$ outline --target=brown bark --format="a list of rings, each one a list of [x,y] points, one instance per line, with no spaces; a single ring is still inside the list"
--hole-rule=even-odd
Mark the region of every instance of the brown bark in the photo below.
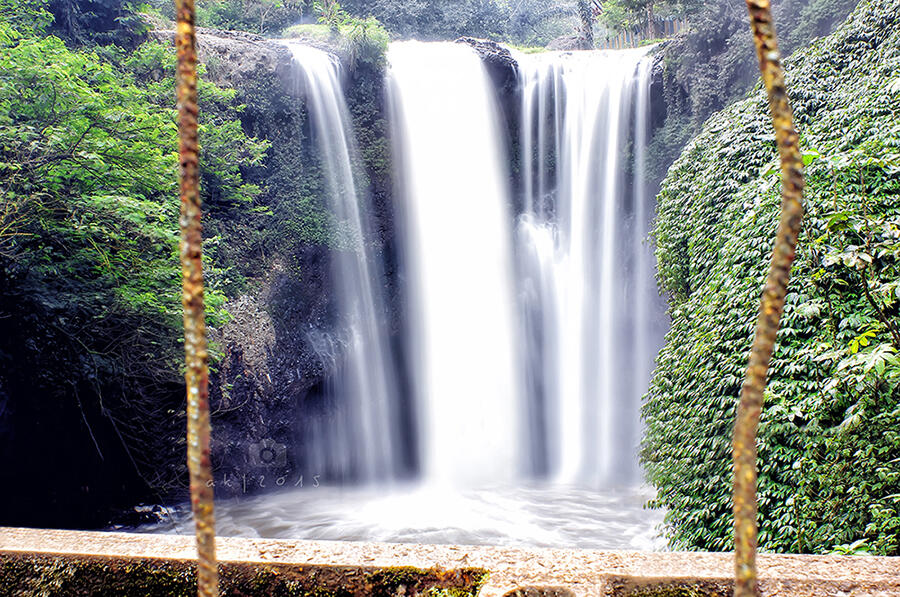
[[[647,25],[647,34],[649,39],[656,39],[658,35],[657,32],[655,15],[654,6],[653,2],[648,2],[646,7]]]
[[[804,184],[802,158],[798,147],[799,139],[793,125],[793,117],[786,90],[784,71],[780,61],[769,0],[746,0],[763,80],[767,90],[781,162],[782,196],[782,213],[776,236],[771,264],[761,302],[760,312],[735,424],[733,445],[734,477],[735,568],[736,574],[735,597],[754,597],[759,595],[756,561],[758,535],[757,520],[757,433],[767,375],[784,306],[788,283],[803,215],[801,199]]]
[[[208,398],[208,357],[204,307],[204,284],[202,268],[202,235],[200,199],[199,195],[197,78],[194,21],[194,0],[176,0],[177,99],[178,110],[181,212],[180,219],[181,234],[180,253],[183,281],[184,332],[187,399],[187,451],[192,509],[194,515],[198,554],[198,596],[215,597],[218,593],[213,503],[213,486],[210,459],[210,420]]]
[[[582,49],[590,50],[594,48],[593,25],[593,11],[591,6],[587,0],[578,0],[577,7],[581,24],[581,33]]]

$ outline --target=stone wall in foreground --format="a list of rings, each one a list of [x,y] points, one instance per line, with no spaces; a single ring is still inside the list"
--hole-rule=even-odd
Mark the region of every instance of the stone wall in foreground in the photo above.
[[[259,595],[382,595],[571,597],[723,597],[731,594],[732,554],[602,551],[299,541],[221,538],[216,542],[223,576],[222,594]],[[106,595],[130,595],[127,589],[138,586],[140,595],[190,595],[195,587],[193,574],[194,538],[179,536],[0,528],[0,587],[9,594],[28,596],[94,594],[92,587],[107,587]],[[759,561],[762,595],[785,597],[887,597],[900,595],[900,558],[832,556],[763,555]]]

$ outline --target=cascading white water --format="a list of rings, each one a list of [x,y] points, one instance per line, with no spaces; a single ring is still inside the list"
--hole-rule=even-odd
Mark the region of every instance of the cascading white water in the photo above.
[[[514,216],[504,180],[512,173],[501,145],[500,120],[484,66],[473,50],[463,44],[394,43],[389,53],[395,140],[400,167],[396,195],[406,213],[406,248],[410,266],[410,324],[423,476],[428,481],[468,478],[496,481],[517,471],[567,484],[626,485],[638,482],[639,407],[662,335],[663,311],[654,288],[652,254],[646,243],[651,213],[643,173],[647,131],[650,60],[644,60],[646,51],[555,53],[518,57],[522,93],[520,213]]]
[[[393,109],[395,145],[402,165],[395,196],[405,214],[409,276],[411,351],[419,426],[420,463],[422,475],[428,482],[460,484],[498,482],[512,478],[519,470],[520,443],[529,441],[520,431],[521,369],[518,362],[518,325],[514,303],[512,212],[501,133],[489,78],[479,57],[467,46],[450,43],[405,42],[392,44],[389,51],[391,98]]]
[[[655,255],[649,241],[655,209],[654,197],[649,193],[646,170],[647,144],[649,140],[650,110],[650,81],[652,74],[652,61],[643,58],[638,65],[638,86],[635,110],[634,175],[633,180],[635,215],[632,237],[632,248],[635,261],[633,268],[635,284],[631,302],[634,308],[635,321],[634,330],[635,345],[634,350],[637,366],[634,371],[632,395],[641,395],[648,390],[655,365],[656,357],[663,345],[663,340],[669,324],[665,299],[659,293],[655,282],[657,269]],[[635,441],[644,436],[644,428],[642,424],[636,435]]]
[[[358,194],[353,172],[355,148],[349,125],[350,120],[340,79],[340,64],[334,55],[301,44],[289,44],[297,68],[299,92],[306,98],[310,116],[312,141],[320,151],[326,190],[337,229],[342,232],[332,269],[338,303],[341,350],[334,349],[334,337],[311,338],[324,358],[334,360],[339,353],[342,363],[333,385],[333,410],[320,419],[311,417],[303,423],[304,467],[309,471],[352,480],[388,480],[394,477],[398,463],[396,396],[398,391],[386,335],[385,314],[379,271],[370,253],[368,239],[369,216]]]
[[[646,243],[650,213],[643,166],[647,132],[650,61],[645,59],[646,50],[518,56],[523,95],[521,134],[524,211],[518,221],[519,271],[529,337],[538,339],[526,345],[532,421],[543,421],[542,444],[532,446],[532,459],[537,470],[562,483],[623,484],[638,482],[639,407],[662,335],[663,311],[654,288],[652,253]]]

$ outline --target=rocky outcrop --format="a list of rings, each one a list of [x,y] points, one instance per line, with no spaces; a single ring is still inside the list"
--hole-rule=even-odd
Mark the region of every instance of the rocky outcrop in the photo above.
[[[275,487],[273,480],[296,471],[291,445],[297,444],[296,424],[305,408],[321,401],[328,378],[339,364],[340,355],[320,355],[322,339],[343,334],[338,328],[332,274],[332,253],[325,238],[304,236],[304,226],[327,227],[327,200],[321,196],[321,160],[313,143],[309,143],[310,118],[300,90],[291,52],[284,44],[247,33],[199,28],[197,35],[198,60],[206,67],[206,79],[237,91],[237,101],[245,106],[240,116],[245,133],[271,143],[263,167],[243,169],[245,180],[263,189],[255,207],[268,210],[272,216],[260,224],[279,227],[268,235],[268,251],[248,254],[238,268],[248,280],[245,289],[226,304],[232,319],[209,334],[220,355],[211,377],[210,396],[213,419],[212,453],[217,496],[235,496]],[[232,247],[247,246],[246,212],[238,211],[211,225]],[[155,31],[154,38],[169,44],[175,34],[169,31]]]
[[[497,102],[504,124],[503,131],[507,153],[510,157],[509,172],[511,189],[516,186],[517,177],[513,175],[518,169],[518,159],[519,128],[521,113],[521,95],[518,63],[508,48],[496,42],[468,37],[461,37],[456,42],[471,46],[481,58],[494,85]]]
[[[255,83],[259,78],[261,73],[275,73],[280,81],[287,81],[292,61],[291,53],[284,45],[250,33],[212,29],[197,28],[197,44],[198,60],[205,65],[207,78],[216,84],[239,89]],[[153,38],[166,43],[174,43],[174,30],[161,30],[152,32]]]
[[[505,92],[516,88],[518,80],[518,64],[508,48],[494,41],[466,37],[458,38],[457,43],[466,44],[473,48],[479,55],[487,68],[488,72],[501,94]]]
[[[233,319],[215,334],[225,352],[211,387],[214,411],[213,455],[216,466],[217,495],[239,495],[253,493],[275,486],[272,480],[289,477],[298,471],[293,446],[298,442],[296,424],[305,409],[323,399],[323,390],[335,364],[318,350],[321,338],[340,334],[335,323],[329,252],[320,246],[308,245],[299,259],[303,273],[302,279],[287,268],[280,257],[272,263],[258,290],[245,294],[230,302],[228,307]]]
[[[678,112],[679,106],[683,107],[686,101],[682,89],[667,84],[665,65],[667,42],[662,42],[652,53],[653,63],[651,73],[649,94],[650,98],[650,131],[651,135],[664,126],[667,117],[670,112]],[[673,162],[674,157],[666,157]]]

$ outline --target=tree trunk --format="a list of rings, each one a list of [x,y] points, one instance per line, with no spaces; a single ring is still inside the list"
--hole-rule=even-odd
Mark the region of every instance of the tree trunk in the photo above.
[[[593,26],[593,13],[591,3],[587,0],[578,0],[578,10],[581,23],[581,27],[580,36],[582,49],[594,49]]]

